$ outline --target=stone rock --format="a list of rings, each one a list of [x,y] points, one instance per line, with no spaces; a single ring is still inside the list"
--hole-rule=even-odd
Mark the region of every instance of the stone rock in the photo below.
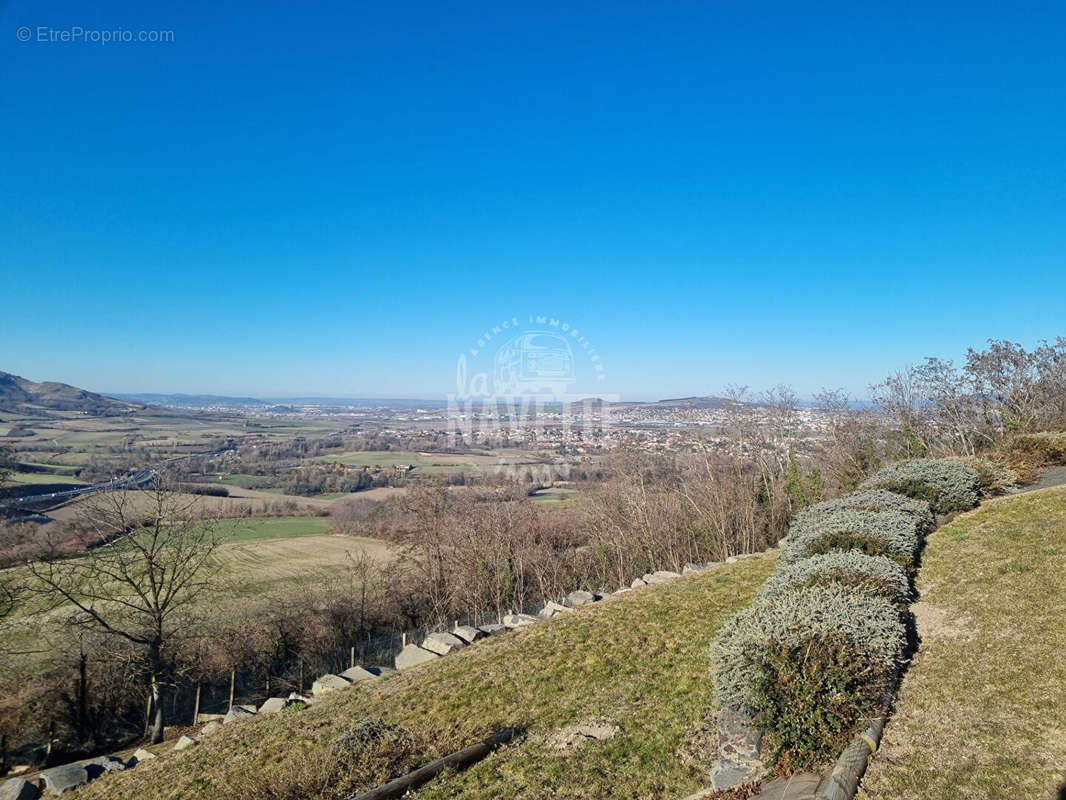
[[[559,614],[568,613],[573,613],[574,608],[563,604],[549,600],[538,616],[544,619],[549,619]]]
[[[736,762],[759,761],[762,741],[762,733],[756,729],[749,718],[727,707],[719,712],[716,723],[719,740],[719,757]]]
[[[520,613],[514,614],[505,615],[502,620],[502,624],[507,628],[513,629],[535,624],[539,621],[535,616]]]
[[[590,592],[582,590],[576,590],[567,595],[563,604],[574,608],[593,603],[597,600],[596,596]]]
[[[21,778],[16,777],[5,781],[0,785],[0,800],[36,800],[40,795],[40,791],[38,787]]]
[[[129,765],[134,766],[143,762],[152,760],[157,758],[156,754],[144,748],[140,748],[135,751]],[[218,723],[209,723],[213,725]]]
[[[659,570],[644,576],[643,575],[645,581],[650,584],[654,584],[661,583],[681,577],[679,573],[666,570]]]
[[[632,591],[631,587],[621,587],[609,596],[614,597],[618,595],[626,593]]]
[[[697,573],[701,571],[705,568],[704,565],[695,564],[691,563],[686,563],[682,569],[682,575],[685,575]]]
[[[567,726],[559,730],[549,738],[549,744],[555,749],[568,749],[576,747],[590,740],[606,741],[612,738],[620,731],[617,726],[601,721],[588,721]]]
[[[807,798],[814,797],[821,780],[821,776],[811,773],[799,773],[786,778],[778,779],[763,783],[758,796],[759,800],[800,800]]]
[[[229,724],[247,719],[255,716],[255,712],[244,707],[235,705],[225,715],[222,720],[222,724]]]
[[[222,729],[222,723],[218,721],[211,721],[200,730],[197,737],[201,738],[212,735]]]
[[[351,682],[338,675],[330,674],[326,674],[315,680],[312,685],[312,696],[317,697],[336,691],[345,689],[351,686]]]
[[[488,636],[491,636],[506,632],[509,629],[505,625],[497,623],[489,623],[478,626],[480,627],[478,628]]]
[[[283,710],[294,702],[287,698],[277,697],[270,697],[258,709],[258,714],[268,714],[277,713]]]
[[[462,648],[466,646],[466,642],[451,633],[443,632],[435,632],[427,635],[421,645],[422,648],[441,655],[446,655],[454,651]]]
[[[199,744],[199,740],[193,736],[183,735],[178,739],[173,748],[176,751],[180,751],[194,747]]]
[[[710,774],[711,786],[716,790],[730,789],[754,781],[759,774],[747,766],[735,763],[727,759],[720,759],[713,767]]]
[[[441,657],[437,654],[412,644],[408,644],[396,657],[395,662],[396,669],[401,670],[413,667],[426,662],[434,660]]]
[[[382,677],[397,672],[394,668],[386,666],[369,666],[365,668],[377,677]]]
[[[725,563],[727,564],[731,564],[735,563],[739,560],[737,556],[730,556],[725,559]]]
[[[375,679],[376,675],[368,669],[358,665],[339,673],[341,677],[353,683],[364,680]]]
[[[126,769],[126,763],[120,759],[112,756],[99,756],[84,762],[82,762],[89,774],[90,780],[94,779],[104,773],[114,771],[121,771]]]
[[[468,644],[470,644],[479,639],[487,636],[488,634],[478,628],[467,625],[462,625],[456,627],[451,633]]]
[[[647,581],[641,578],[635,578],[632,582],[630,588],[633,589],[648,585]]]
[[[67,791],[85,785],[89,780],[89,774],[85,767],[79,764],[68,764],[42,771],[39,776],[45,790],[54,796],[58,796]]]

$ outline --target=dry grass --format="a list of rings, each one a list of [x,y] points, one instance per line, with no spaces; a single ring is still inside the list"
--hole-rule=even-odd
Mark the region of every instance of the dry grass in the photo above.
[[[357,784],[380,780],[380,773],[365,781],[336,766],[331,742],[368,716],[401,726],[411,738],[420,762],[436,758],[510,726],[523,726],[527,734],[465,772],[445,774],[422,789],[419,798],[571,798],[578,800],[683,796],[701,786],[711,762],[692,758],[688,746],[704,727],[714,699],[708,664],[708,644],[723,620],[748,602],[773,568],[777,557],[765,556],[631,593],[532,628],[488,640],[436,662],[369,684],[360,684],[313,707],[230,726],[192,750],[166,754],[147,769],[108,775],[71,797],[116,800],[192,800],[196,798],[333,800]],[[614,738],[561,752],[550,749],[550,735],[562,726],[592,718],[605,720],[621,729]],[[392,773],[408,768],[389,753]]]
[[[895,713],[859,796],[865,800],[1015,800],[1053,800],[1063,788],[1066,768],[1066,658],[1066,490],[1054,489],[987,501],[982,508],[959,517],[930,536],[918,582],[922,597],[915,609],[922,642],[915,661],[906,675]]]

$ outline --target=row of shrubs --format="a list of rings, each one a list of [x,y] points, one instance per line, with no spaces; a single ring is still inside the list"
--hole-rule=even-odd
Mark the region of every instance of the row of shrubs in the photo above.
[[[809,507],[794,516],[777,571],[764,584],[752,605],[727,621],[712,644],[711,657],[717,696],[722,705],[748,716],[765,735],[767,761],[784,773],[822,764],[837,756],[863,722],[886,709],[908,652],[908,606],[913,598],[912,582],[925,536],[936,527],[936,516],[969,509],[980,501],[980,481],[976,470],[955,461],[911,460],[894,463],[876,473],[853,493]]]

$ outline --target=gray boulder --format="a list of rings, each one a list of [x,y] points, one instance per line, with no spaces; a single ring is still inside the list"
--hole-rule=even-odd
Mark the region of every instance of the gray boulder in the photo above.
[[[711,770],[710,779],[712,787],[716,790],[730,789],[753,781],[759,777],[759,773],[748,766],[737,763],[727,759],[720,759]]]
[[[212,735],[222,729],[222,723],[218,721],[211,721],[200,730],[198,737],[201,738]]]
[[[502,618],[502,624],[506,627],[511,629],[523,627],[538,623],[537,617],[526,614],[519,613],[506,615]]]
[[[544,607],[537,615],[540,619],[550,619],[557,615],[573,613],[575,608],[553,601],[548,601]]]
[[[563,604],[574,608],[593,603],[598,599],[593,593],[582,590],[576,590],[567,595]]]
[[[317,697],[330,693],[351,687],[351,682],[341,676],[332,674],[326,674],[315,680],[312,685],[312,696]]]
[[[68,764],[42,771],[39,776],[45,790],[54,796],[58,796],[67,791],[75,789],[88,783],[90,779],[88,772],[82,764]]]
[[[353,683],[364,680],[372,679],[376,677],[375,673],[361,666],[356,665],[338,674],[341,677]]]
[[[488,636],[493,636],[507,631],[508,629],[505,625],[497,623],[487,623],[479,626],[479,629]]]
[[[294,702],[287,698],[277,697],[270,697],[258,709],[258,714],[267,714],[278,713],[286,708]]]
[[[659,570],[652,573],[646,574],[643,577],[644,581],[649,584],[657,584],[662,583],[681,577],[679,573],[665,570]]]
[[[8,780],[0,784],[0,800],[36,800],[40,795],[40,791],[38,787],[21,778],[16,777]]]
[[[193,736],[183,735],[178,739],[173,748],[176,751],[180,751],[194,747],[199,744],[199,740]]]
[[[91,780],[106,772],[117,771],[121,771],[126,769],[126,763],[120,759],[112,756],[99,756],[84,762],[82,762],[89,774]]]
[[[704,566],[702,565],[691,563],[686,563],[682,569],[682,575],[685,575],[697,573],[704,569]]]
[[[648,585],[644,579],[640,578],[635,578],[632,582],[630,588],[637,588]]]
[[[157,758],[156,754],[144,748],[140,748],[135,751],[129,762],[129,766],[135,766],[143,762],[152,760]],[[213,725],[218,723],[209,723]]]
[[[223,724],[229,724],[248,719],[255,716],[255,712],[241,706],[235,705],[227,712],[222,721]]]
[[[470,644],[479,639],[488,635],[485,632],[476,627],[465,625],[455,627],[451,633],[468,644]]]
[[[436,659],[440,657],[438,654],[424,649],[412,644],[408,644],[396,657],[395,662],[396,669],[401,670],[413,667]]]
[[[442,655],[446,655],[454,651],[465,647],[467,643],[458,637],[450,633],[444,632],[437,632],[427,635],[422,643],[421,647],[426,650]]]
[[[382,677],[397,672],[394,668],[386,666],[369,666],[365,668],[376,677]]]

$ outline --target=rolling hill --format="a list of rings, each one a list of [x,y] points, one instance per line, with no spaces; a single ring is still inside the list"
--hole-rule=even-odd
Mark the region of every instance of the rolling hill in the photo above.
[[[0,412],[41,416],[48,416],[56,412],[73,412],[95,416],[111,416],[124,415],[143,409],[142,405],[112,398],[62,383],[54,382],[35,382],[0,370]]]

